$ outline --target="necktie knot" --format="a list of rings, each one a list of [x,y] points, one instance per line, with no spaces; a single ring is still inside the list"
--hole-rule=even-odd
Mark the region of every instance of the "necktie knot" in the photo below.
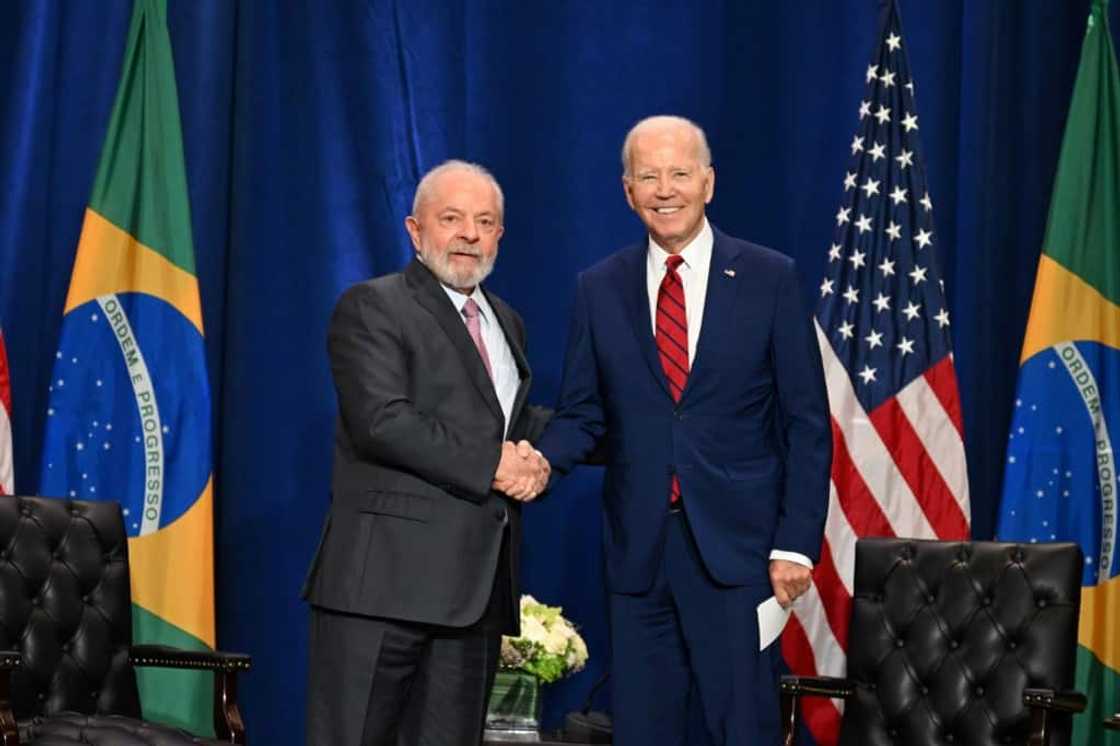
[[[674,272],[684,263],[684,258],[678,254],[668,256],[666,263],[667,271]]]
[[[465,317],[469,319],[473,319],[479,317],[480,313],[480,309],[474,298],[468,298],[462,308],[462,312]]]

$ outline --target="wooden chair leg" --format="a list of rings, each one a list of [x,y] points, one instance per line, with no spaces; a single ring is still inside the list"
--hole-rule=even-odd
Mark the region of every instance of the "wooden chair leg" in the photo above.
[[[1050,714],[1048,710],[1040,707],[1031,707],[1030,730],[1027,741],[1027,746],[1048,746],[1049,740],[1049,736]]]
[[[797,730],[800,699],[798,695],[782,692],[781,695],[781,713],[783,733],[783,746],[793,746]]]
[[[10,670],[0,672],[0,746],[18,746],[20,742],[17,723],[11,707],[10,688],[11,684],[10,680],[11,674]]]
[[[215,674],[214,691],[214,725],[216,739],[244,746],[246,742],[245,730],[241,714],[237,702],[237,678],[235,672],[217,670]]]

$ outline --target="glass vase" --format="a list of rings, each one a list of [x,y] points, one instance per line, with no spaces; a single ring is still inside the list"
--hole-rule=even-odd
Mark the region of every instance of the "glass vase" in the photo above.
[[[496,673],[487,709],[485,740],[491,741],[532,742],[539,741],[539,731],[541,707],[541,691],[540,680],[534,675],[522,671],[500,670]]]

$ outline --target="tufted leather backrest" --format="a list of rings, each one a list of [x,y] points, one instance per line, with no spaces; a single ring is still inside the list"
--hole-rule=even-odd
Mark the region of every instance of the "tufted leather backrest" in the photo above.
[[[24,664],[12,676],[12,703],[17,719],[68,711],[89,714],[119,714],[138,717],[140,712],[135,676],[127,658],[131,641],[131,607],[126,536],[119,505],[112,502],[89,502],[31,497],[0,496],[0,648],[21,650]]]
[[[893,539],[866,539],[858,541],[848,655],[848,677],[855,685],[855,695],[847,702],[840,742],[843,746],[929,745],[982,746],[1025,743],[1030,718],[1021,701],[1024,687],[1063,689],[1073,686],[1083,556],[1076,544],[1019,544],[988,542],[946,542]],[[1065,746],[1069,741],[1069,718],[1058,718],[1051,746]]]

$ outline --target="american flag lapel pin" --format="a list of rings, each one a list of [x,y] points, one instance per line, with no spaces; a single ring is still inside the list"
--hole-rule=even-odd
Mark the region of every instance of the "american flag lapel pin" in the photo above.
[[[734,278],[736,275],[735,271],[732,269],[724,269],[723,272],[726,276],[730,278]]]

